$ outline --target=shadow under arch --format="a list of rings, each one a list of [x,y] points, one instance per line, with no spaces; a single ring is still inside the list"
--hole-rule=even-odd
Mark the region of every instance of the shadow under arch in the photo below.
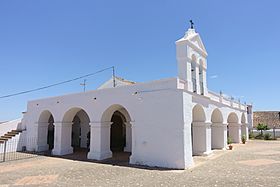
[[[206,134],[204,126],[205,126],[206,117],[205,112],[203,108],[200,104],[197,104],[193,107],[192,112],[192,122],[191,127],[192,151],[193,155],[202,155],[206,150],[206,146],[203,142],[203,138],[206,138]],[[204,128],[201,128],[202,127]]]
[[[82,111],[84,115],[82,116],[86,118],[85,120],[89,121],[89,122],[93,119],[90,119],[90,115],[89,114],[84,108],[80,107],[73,107],[69,108],[64,114],[63,117],[62,122],[66,122],[64,123],[70,122],[70,124],[73,120],[75,116],[78,113]]]
[[[71,131],[68,130],[67,132],[63,133],[63,134],[68,137],[64,137],[69,140],[71,140],[70,144],[73,149],[73,152],[79,151],[81,152],[81,149],[86,149],[82,151],[82,152],[87,151],[89,150],[90,142],[90,125],[89,127],[90,119],[89,115],[90,116],[83,108],[79,107],[72,107],[65,112],[63,116],[62,124],[67,126],[68,125],[72,126],[71,127]],[[64,146],[69,146],[69,141],[68,143]],[[67,130],[67,128],[64,129]]]
[[[120,161],[128,161],[130,156],[132,152],[132,133],[131,116],[128,111],[124,106],[118,104],[114,104],[110,106],[103,112],[101,119],[101,123],[108,124],[110,124],[110,133],[108,133],[110,139],[109,144],[110,142],[110,150],[113,154],[113,158],[118,159],[118,157],[120,157]]]
[[[221,111],[217,108],[213,110],[211,117],[211,122],[214,123],[223,123],[223,116]]]
[[[227,121],[229,123],[238,123],[239,119],[237,114],[235,112],[231,112],[228,116]]]
[[[239,124],[239,120],[238,116],[235,112],[231,112],[228,116],[227,120],[228,124],[228,132],[227,134],[229,139],[234,143],[240,143],[241,139],[241,125]]]
[[[244,113],[243,111],[241,118],[241,123],[244,124],[246,123],[246,118]]]
[[[38,126],[37,131],[37,146],[36,150],[39,152],[51,150],[54,148],[54,130],[55,132],[54,123],[54,118],[52,113],[48,110],[45,110],[40,113],[37,125]]]
[[[245,138],[246,142],[249,138],[248,126],[246,118],[244,111],[241,116],[241,135],[242,139]]]
[[[103,112],[101,119],[101,122],[110,122],[111,120],[112,115],[113,117],[114,112],[118,111],[124,116],[126,121],[129,122],[132,120],[131,117],[131,116],[128,111],[125,107],[119,104],[114,104],[110,106]]]
[[[227,144],[227,126],[223,124],[223,116],[221,111],[217,108],[215,109],[214,109],[211,115],[211,149],[222,149],[226,148]]]
[[[193,116],[193,122],[204,122],[206,121],[206,117],[205,112],[202,106],[198,104],[196,104],[193,108],[192,112]]]

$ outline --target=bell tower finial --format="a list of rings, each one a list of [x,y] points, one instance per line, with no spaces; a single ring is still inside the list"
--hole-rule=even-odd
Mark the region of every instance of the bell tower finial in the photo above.
[[[207,70],[207,57],[208,55],[199,34],[195,32],[193,20],[189,20],[190,25],[184,36],[180,39],[176,41],[176,54],[178,66],[178,78],[184,81],[184,89],[185,89],[191,92],[195,92],[196,94],[200,94],[206,96],[208,95],[207,80],[206,72]]]
[[[194,24],[192,20],[188,21],[190,22],[190,28],[193,29],[194,29]]]

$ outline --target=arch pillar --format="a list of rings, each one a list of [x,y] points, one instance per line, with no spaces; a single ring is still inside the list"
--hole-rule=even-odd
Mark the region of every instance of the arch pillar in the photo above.
[[[230,123],[228,124],[229,132],[229,136],[232,140],[233,143],[240,143],[241,141],[241,124],[237,123]]]
[[[210,154],[212,153],[211,148],[211,123],[199,122],[194,122],[192,123],[193,127],[193,155],[201,155],[205,156]]]
[[[136,150],[137,148],[136,141],[136,133],[137,129],[136,129],[137,127],[135,126],[135,122],[129,122],[131,127],[131,155],[129,159],[129,163],[132,164],[136,164],[138,159],[136,155],[135,157]]]
[[[87,137],[89,130],[90,132],[88,125],[89,127],[89,124],[84,122],[82,124],[82,121],[80,125],[81,127],[81,136],[80,134],[81,141],[81,145],[79,145],[83,148],[87,148],[87,142],[88,144],[87,140],[88,136]]]
[[[132,152],[132,126],[130,122],[125,122],[124,125],[125,123],[126,131],[126,146],[124,147],[124,151],[127,152]]]
[[[211,128],[211,141],[212,149],[226,149],[227,145],[227,124],[219,123],[212,123]]]
[[[208,94],[207,82],[206,78],[207,80],[206,69],[205,67],[202,67],[202,85],[200,89],[201,89],[201,93],[203,93],[203,95],[207,96]]]
[[[52,154],[55,155],[63,155],[72,154],[73,152],[73,147],[71,146],[72,124],[74,123],[70,122],[54,122],[55,131],[54,140],[54,147],[52,151]]]
[[[91,135],[90,144],[90,151],[88,154],[88,159],[103,160],[112,157],[112,153],[110,149],[110,130],[112,122],[90,122],[90,131]]]
[[[246,123],[242,123],[241,126],[241,138],[244,134],[246,137],[246,141],[249,140],[249,136],[248,125],[250,124]]]
[[[47,144],[48,128],[49,123],[47,122],[38,122],[36,123],[35,124],[35,129],[37,136],[37,144],[36,151],[40,152],[43,151],[47,151],[49,149],[49,145]]]

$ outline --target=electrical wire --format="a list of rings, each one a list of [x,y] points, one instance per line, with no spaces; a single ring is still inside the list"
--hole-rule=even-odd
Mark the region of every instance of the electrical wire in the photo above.
[[[110,67],[97,71],[96,72],[85,75],[71,79],[64,81],[53,84],[52,84],[45,86],[29,90],[24,91],[11,94],[0,96],[0,99],[7,98],[20,95],[29,93],[38,91],[46,89],[60,85],[64,84],[78,80],[95,75],[108,70],[110,69],[114,69],[114,66]]]

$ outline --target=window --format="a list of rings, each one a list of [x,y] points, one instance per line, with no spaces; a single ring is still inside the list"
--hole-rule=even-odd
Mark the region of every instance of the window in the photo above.
[[[196,92],[197,91],[196,82],[196,66],[195,62],[192,62],[191,65],[192,78],[193,88],[193,92]]]

